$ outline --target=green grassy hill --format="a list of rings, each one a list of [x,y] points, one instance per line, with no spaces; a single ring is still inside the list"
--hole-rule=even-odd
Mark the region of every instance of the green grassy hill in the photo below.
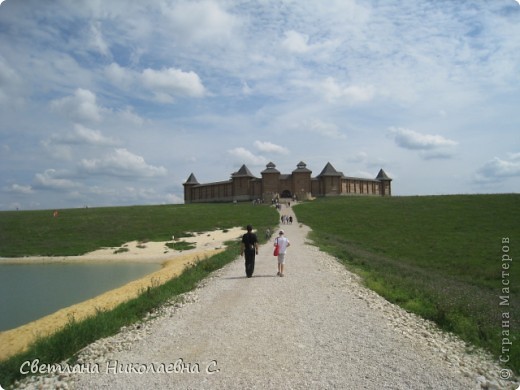
[[[170,240],[172,236],[181,237],[187,232],[199,232],[251,224],[261,232],[277,223],[277,213],[270,207],[254,207],[248,204],[207,204],[152,206],[119,207],[59,210],[58,217],[53,217],[53,210],[0,212],[0,257],[16,257],[36,255],[55,256],[80,255],[104,247],[115,247],[132,240],[164,241]]]
[[[512,351],[508,352],[509,366],[518,372],[520,368],[520,264],[514,262],[520,260],[520,195],[470,195],[466,196],[438,196],[375,198],[370,197],[324,198],[294,207],[299,221],[313,228],[312,237],[322,249],[338,257],[347,267],[363,276],[365,284],[389,300],[438,324],[444,329],[455,333],[472,344],[485,347],[498,357],[503,354],[502,348],[505,337],[513,342]],[[508,255],[513,261],[502,261],[502,255]],[[503,315],[511,317],[503,324]]]

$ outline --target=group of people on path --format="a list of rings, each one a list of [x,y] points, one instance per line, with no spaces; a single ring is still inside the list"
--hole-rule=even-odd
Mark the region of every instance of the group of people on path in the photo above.
[[[280,218],[282,224],[292,224],[293,221],[293,217],[289,215],[282,215]]]
[[[253,228],[252,225],[247,225],[246,230],[248,231],[242,237],[241,248],[241,256],[245,256],[245,270],[247,278],[251,278],[254,272],[255,260],[255,256],[258,255],[258,240],[256,234],[252,232]],[[278,269],[277,276],[284,277],[285,256],[287,249],[290,245],[289,240],[284,235],[284,231],[280,229],[278,237],[275,238],[274,242],[274,246],[277,250]]]

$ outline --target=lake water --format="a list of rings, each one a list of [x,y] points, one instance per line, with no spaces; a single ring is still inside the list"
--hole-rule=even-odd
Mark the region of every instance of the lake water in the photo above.
[[[53,264],[30,264],[0,265],[0,332],[22,325],[69,306],[89,299],[160,269],[160,264],[119,263],[115,264],[105,264],[101,263],[93,264]]]

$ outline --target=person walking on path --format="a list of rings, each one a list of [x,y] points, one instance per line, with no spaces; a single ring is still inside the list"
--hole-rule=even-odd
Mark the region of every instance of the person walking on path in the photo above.
[[[245,256],[245,271],[248,278],[252,277],[254,271],[255,261],[255,257],[258,253],[258,240],[256,234],[252,232],[252,225],[247,225],[247,233],[242,236],[242,245],[241,256]]]
[[[274,247],[278,246],[278,271],[277,276],[284,277],[284,273],[285,257],[286,251],[290,244],[289,240],[284,236],[284,231],[280,229],[279,235],[280,236],[275,239]]]

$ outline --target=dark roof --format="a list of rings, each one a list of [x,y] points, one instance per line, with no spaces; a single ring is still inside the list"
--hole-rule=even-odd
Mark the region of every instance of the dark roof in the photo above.
[[[376,175],[376,179],[381,180],[392,180],[392,179],[388,177],[388,176],[383,169],[380,169],[380,170],[377,176]]]
[[[191,173],[187,180],[184,184],[199,184],[196,178],[193,173]]]
[[[293,173],[312,173],[312,171],[306,168],[306,164],[302,161],[297,165],[297,169],[294,170]]]
[[[249,170],[246,166],[245,163],[239,170],[231,175],[233,177],[250,177],[254,178],[254,176]]]
[[[338,176],[342,177],[344,175],[340,172],[336,171],[336,169],[328,162],[321,172],[318,176],[318,177],[325,176]]]
[[[261,172],[261,174],[268,173],[279,173],[277,174],[281,173],[276,169],[276,165],[274,163],[270,162],[266,165],[266,169]]]

